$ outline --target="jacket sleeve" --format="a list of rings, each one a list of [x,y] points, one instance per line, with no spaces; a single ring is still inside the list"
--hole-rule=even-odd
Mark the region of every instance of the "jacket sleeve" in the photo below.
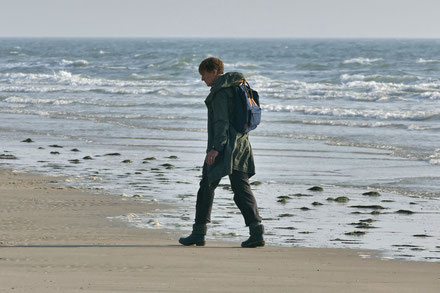
[[[214,131],[213,144],[211,147],[220,152],[223,150],[228,140],[229,132],[229,123],[228,100],[228,91],[224,89],[217,92],[212,102],[213,116],[213,129]]]

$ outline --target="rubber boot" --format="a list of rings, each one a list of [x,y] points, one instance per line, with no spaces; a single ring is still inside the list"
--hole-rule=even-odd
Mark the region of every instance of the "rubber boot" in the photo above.
[[[241,243],[241,247],[248,248],[262,247],[265,246],[265,242],[263,237],[264,231],[264,227],[261,223],[257,222],[249,225],[250,236],[249,239]]]
[[[205,237],[207,230],[207,226],[203,224],[194,224],[192,233],[187,237],[182,237],[179,239],[179,243],[186,246],[194,245],[199,246],[205,246]]]

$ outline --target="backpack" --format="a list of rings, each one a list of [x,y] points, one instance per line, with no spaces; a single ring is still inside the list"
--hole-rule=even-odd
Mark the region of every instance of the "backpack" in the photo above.
[[[251,89],[247,81],[243,79],[239,81],[234,84],[235,98],[235,104],[233,124],[235,130],[241,133],[247,133],[256,128],[260,124],[261,118],[261,111],[258,92]]]

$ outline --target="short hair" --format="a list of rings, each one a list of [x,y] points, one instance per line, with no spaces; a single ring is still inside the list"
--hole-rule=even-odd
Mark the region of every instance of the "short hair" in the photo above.
[[[224,72],[224,64],[219,58],[215,57],[210,57],[205,59],[200,63],[199,68],[199,73],[201,74],[204,72],[211,72],[216,69],[219,74],[223,74]]]

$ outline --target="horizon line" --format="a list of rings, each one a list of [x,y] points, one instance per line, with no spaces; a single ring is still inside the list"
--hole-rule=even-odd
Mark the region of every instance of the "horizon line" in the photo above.
[[[0,39],[201,39],[199,40],[206,39],[214,40],[219,39],[219,40],[224,39],[236,40],[240,39],[251,40],[440,40],[440,37],[232,37],[214,37],[192,36],[187,37],[181,36],[1,36],[0,34]]]

